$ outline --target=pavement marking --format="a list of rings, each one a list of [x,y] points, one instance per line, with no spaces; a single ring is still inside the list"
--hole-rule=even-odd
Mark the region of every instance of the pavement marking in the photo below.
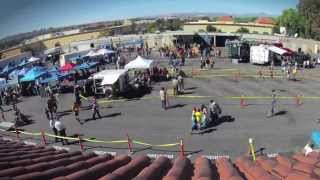
[[[146,155],[150,158],[156,159],[160,157],[166,157],[170,159],[173,159],[175,157],[171,154],[148,154]]]
[[[274,158],[280,154],[276,153],[270,153],[272,154],[267,154],[267,157],[272,158]]]
[[[52,146],[54,149],[59,150],[65,150],[70,151],[70,148],[58,146]]]
[[[22,141],[27,145],[32,145],[36,146],[38,143],[30,141]]]
[[[102,151],[93,151],[95,154],[100,155],[104,155],[109,154],[113,156],[116,156],[118,154],[116,152]]]
[[[224,158],[230,159],[230,156],[228,155],[204,155],[202,156],[208,159],[213,160]]]
[[[11,138],[7,137],[2,137],[3,140],[8,141],[15,141]]]

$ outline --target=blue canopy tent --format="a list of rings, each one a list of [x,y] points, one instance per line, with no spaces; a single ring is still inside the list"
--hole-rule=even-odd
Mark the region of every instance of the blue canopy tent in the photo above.
[[[13,65],[9,64],[7,64],[2,70],[1,74],[3,74],[7,75],[16,69],[17,67]]]
[[[10,79],[14,79],[18,77],[19,73],[20,70],[16,69],[14,70],[13,71],[9,73],[8,78]]]
[[[18,64],[19,67],[23,67],[31,63],[26,59],[25,59],[23,60],[22,61],[20,64]]]
[[[23,67],[25,68],[23,68],[18,72],[18,76],[23,76],[32,68]]]
[[[60,73],[56,72],[50,72],[49,71],[48,76],[46,76],[43,80],[42,78],[39,82],[42,84],[44,84],[49,83],[54,81],[58,81],[62,76]]]
[[[316,148],[320,148],[320,131],[313,131],[311,134],[311,139],[313,142]]]
[[[56,65],[53,66],[48,69],[48,72],[60,72],[59,67]]]
[[[5,86],[7,83],[5,78],[0,78],[0,88],[6,87]]]
[[[46,69],[44,67],[36,66],[34,67],[26,73],[24,77],[21,80],[21,82],[33,81],[40,77],[41,76],[47,73]]]
[[[89,69],[94,67],[99,63],[97,62],[91,62],[87,63],[83,63],[79,65],[76,66],[75,69],[76,70]]]

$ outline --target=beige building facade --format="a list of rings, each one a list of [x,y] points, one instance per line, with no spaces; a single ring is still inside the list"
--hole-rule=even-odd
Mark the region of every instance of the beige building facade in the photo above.
[[[273,29],[274,25],[268,24],[247,23],[224,22],[211,22],[203,20],[199,20],[201,21],[193,22],[189,22],[185,23],[183,27],[184,31],[191,32],[196,32],[207,31],[207,27],[210,25],[214,27],[219,31],[227,33],[235,33],[241,28],[245,28],[249,30],[249,33],[260,34],[272,34]]]

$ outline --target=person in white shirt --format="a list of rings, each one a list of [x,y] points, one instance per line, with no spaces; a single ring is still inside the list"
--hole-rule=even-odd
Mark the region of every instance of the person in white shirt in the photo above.
[[[314,149],[313,151],[314,145],[311,143],[307,143],[303,150],[303,154],[304,152],[305,156],[308,156],[308,154],[314,151]]]
[[[159,93],[162,106],[162,107],[165,111],[167,109],[166,102],[166,92],[164,87],[162,87]]]
[[[53,131],[55,136],[59,136],[58,135],[58,132],[56,128],[55,127],[55,121],[52,119],[49,120],[49,125],[50,127]],[[55,142],[58,142],[58,138],[56,137],[55,138]]]
[[[59,136],[66,137],[66,129],[64,125],[60,120],[58,117],[55,121],[55,124],[54,125],[59,135]],[[61,139],[62,145],[68,145],[68,140],[66,139]]]

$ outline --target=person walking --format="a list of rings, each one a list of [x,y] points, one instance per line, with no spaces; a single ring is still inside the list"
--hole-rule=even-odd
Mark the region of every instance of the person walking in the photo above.
[[[53,131],[54,135],[57,136],[58,136],[58,132],[56,128],[55,127],[55,120],[51,119],[49,121],[49,126]],[[56,137],[55,138],[55,142],[58,142],[58,138]]]
[[[268,115],[268,117],[270,117],[274,116],[275,112],[276,100],[276,91],[274,90],[272,90],[272,98],[271,105],[271,109]]]
[[[167,98],[166,100],[167,97],[166,92],[164,87],[162,87],[159,93],[162,106],[163,109],[166,110],[167,110],[167,106],[166,102]]]
[[[178,92],[182,94],[184,93],[184,81],[183,77],[181,73],[179,73],[177,80],[178,78]]]
[[[79,115],[80,107],[78,103],[76,102],[74,102],[72,109],[73,113],[74,111],[75,119],[82,125],[83,124],[80,120]]]
[[[61,122],[59,118],[58,117],[55,121],[54,126],[56,128],[57,132],[58,135],[62,137],[66,137],[66,128],[62,122]],[[68,145],[68,140],[66,139],[59,138],[61,141],[63,146],[64,145]]]
[[[173,94],[174,96],[178,95],[178,83],[179,83],[177,79],[178,78],[173,78],[172,82],[173,88]]]
[[[220,107],[215,101],[211,100],[210,99],[209,108],[209,116],[211,120],[212,123],[216,123],[219,119],[219,114],[223,113],[222,112],[221,108]]]
[[[54,96],[55,95],[50,95],[50,97],[47,102],[47,106],[51,116],[50,118],[53,119],[57,111],[57,102]]]
[[[92,119],[95,120],[96,120],[96,115],[97,113],[99,120],[101,117],[99,110],[99,105],[95,96],[93,97],[92,108],[93,112]]]
[[[78,85],[76,85],[74,89],[74,92],[75,100],[79,107],[81,106],[81,102],[80,93],[81,93],[80,86]]]

